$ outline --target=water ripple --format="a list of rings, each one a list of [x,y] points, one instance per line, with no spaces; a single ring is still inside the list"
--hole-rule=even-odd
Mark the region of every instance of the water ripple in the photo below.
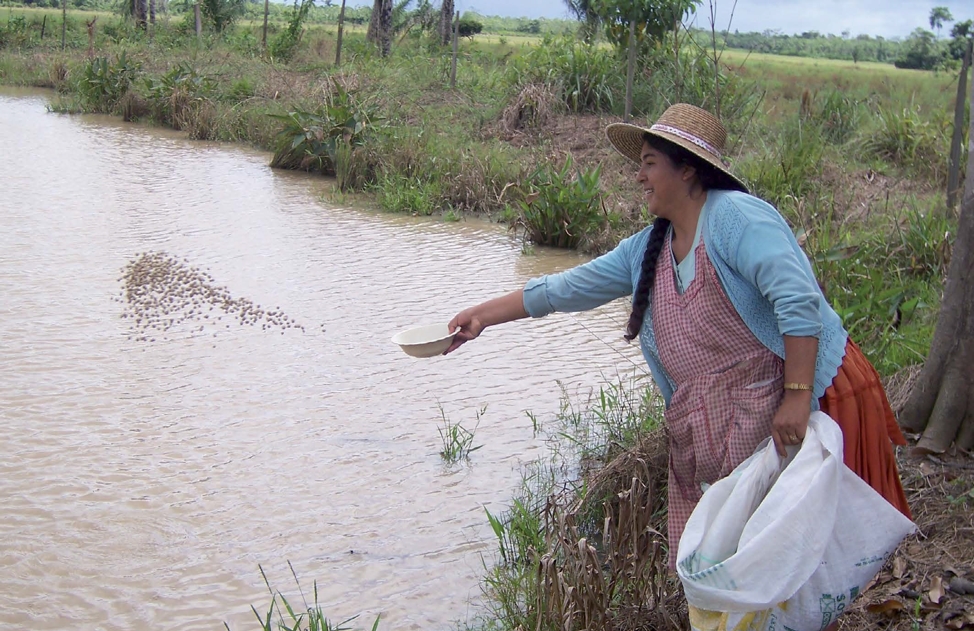
[[[319,179],[269,170],[267,155],[235,147],[191,142],[174,133],[128,125],[107,118],[48,115],[43,95],[7,90],[0,92],[0,171],[8,175],[0,205],[0,433],[5,439],[0,467],[0,570],[0,627],[42,629],[213,629],[226,619],[234,630],[253,628],[251,606],[266,607],[267,596],[256,566],[261,563],[273,584],[300,601],[286,562],[293,562],[307,593],[316,579],[321,602],[334,620],[360,614],[363,627],[379,612],[390,627],[402,629],[448,628],[470,614],[479,593],[480,556],[493,550],[483,508],[498,512],[519,482],[519,465],[541,452],[524,411],[550,416],[558,409],[559,381],[570,391],[585,390],[639,364],[638,350],[621,342],[626,306],[620,303],[574,317],[558,316],[493,329],[451,357],[415,361],[389,342],[394,332],[414,324],[447,320],[461,308],[522,285],[531,276],[579,263],[575,254],[547,253],[525,257],[501,227],[475,222],[454,224],[329,207],[318,200],[329,184]],[[138,252],[165,251],[207,271],[236,296],[284,311],[307,328],[305,333],[238,326],[180,328],[150,344],[130,339],[118,298],[121,270]],[[486,405],[475,439],[482,445],[467,468],[447,470],[438,458],[440,411],[471,428]]]

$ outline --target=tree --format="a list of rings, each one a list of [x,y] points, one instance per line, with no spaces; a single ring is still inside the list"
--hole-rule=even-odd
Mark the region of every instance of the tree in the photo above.
[[[598,0],[563,0],[566,6],[574,17],[582,23],[581,31],[584,38],[588,42],[597,33],[600,23],[600,19],[594,7]]]
[[[391,51],[393,0],[374,0],[372,12],[366,37],[367,41],[379,44],[380,49],[380,54],[384,57],[388,56]]]
[[[915,448],[922,453],[941,453],[954,444],[958,449],[974,449],[974,372],[970,369],[974,361],[974,292],[970,291],[974,283],[974,159],[968,159],[965,187],[958,227],[942,303],[931,348],[918,380],[900,417],[900,423],[905,429],[923,434]],[[974,157],[974,115],[970,115],[968,155]],[[974,114],[974,81],[972,81],[969,114]]]
[[[941,6],[932,8],[929,18],[930,27],[937,29],[937,36],[939,40],[941,30],[944,23],[953,21],[953,18],[948,8]]]
[[[370,42],[377,42],[379,38],[379,24],[382,8],[383,0],[374,0],[366,36],[366,40]]]
[[[458,24],[458,33],[460,37],[468,37],[472,38],[473,36],[482,32],[483,28],[483,24],[480,22],[472,18],[464,16],[460,20]]]
[[[146,0],[131,0],[131,13],[135,21],[137,27],[145,31],[147,24],[147,14],[148,10]]]
[[[635,22],[635,38],[637,43],[642,46],[662,41],[666,34],[672,31],[676,22],[683,19],[687,14],[695,11],[701,0],[589,0],[589,10],[595,13],[605,30],[607,38],[621,50],[625,50],[629,41],[630,22]]]
[[[245,0],[202,0],[201,5],[202,14],[210,21],[214,29],[218,32],[222,32],[233,23],[234,20],[243,12]],[[135,0],[138,2],[145,2],[145,0]]]
[[[968,20],[955,23],[951,31],[951,40],[948,45],[948,53],[951,58],[956,60],[960,60],[964,57],[970,38],[974,37],[974,20]]]
[[[454,0],[442,0],[440,15],[440,25],[439,29],[440,41],[443,45],[447,45],[451,42],[454,7]]]
[[[391,52],[392,26],[393,4],[393,0],[383,0],[381,10],[379,23],[380,29],[380,49],[382,57],[388,57]]]
[[[916,28],[904,44],[900,57],[895,60],[894,65],[899,68],[932,70],[937,67],[943,57],[938,53],[934,34],[921,28]]]

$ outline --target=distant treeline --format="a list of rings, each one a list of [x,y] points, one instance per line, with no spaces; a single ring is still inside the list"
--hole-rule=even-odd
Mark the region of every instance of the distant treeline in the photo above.
[[[770,30],[755,32],[723,31],[717,35],[727,47],[763,53],[790,56],[890,63],[902,68],[935,69],[956,64],[963,54],[963,43],[936,37],[933,32],[918,27],[907,39],[889,39],[862,34],[852,36],[848,30],[839,35],[808,31],[793,36]],[[580,22],[564,19],[538,19],[486,16],[468,11],[462,16],[465,20],[477,22],[482,28],[470,31],[502,35],[554,35],[576,32]],[[337,23],[341,6],[333,0],[320,0],[307,14],[307,22],[320,24]],[[115,11],[126,4],[124,0],[68,0],[69,8],[90,10]],[[156,11],[161,15],[177,15],[190,11],[194,0],[156,0]],[[368,24],[372,10],[370,6],[346,7],[345,20],[351,24]],[[259,20],[263,15],[263,0],[241,0],[243,17]],[[293,3],[270,2],[271,19],[287,19]],[[61,0],[8,0],[9,4],[56,8],[61,7]],[[691,34],[702,46],[710,41],[711,33],[703,29],[692,29]],[[969,36],[969,22],[956,24],[954,30],[961,29],[964,37]]]
[[[731,33],[725,32],[721,34],[729,47],[779,55],[891,63],[901,56],[906,42],[865,35],[858,35],[852,38],[847,31],[840,36],[809,31],[796,35],[786,35],[771,31],[742,33],[735,31]]]

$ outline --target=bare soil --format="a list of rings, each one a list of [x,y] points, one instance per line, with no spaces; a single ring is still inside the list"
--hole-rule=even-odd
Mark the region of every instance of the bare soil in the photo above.
[[[840,621],[840,628],[848,630],[882,629],[909,631],[941,629],[974,629],[974,456],[961,451],[937,456],[912,456],[910,447],[905,447],[898,456],[901,478],[919,532],[904,541],[864,594]],[[909,436],[913,445],[919,436]]]

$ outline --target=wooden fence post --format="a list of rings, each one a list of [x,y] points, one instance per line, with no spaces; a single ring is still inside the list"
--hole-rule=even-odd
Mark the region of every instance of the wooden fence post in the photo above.
[[[461,12],[457,11],[455,17],[453,33],[452,52],[452,59],[450,85],[451,89],[455,88],[456,80],[456,72],[458,49],[458,37],[460,13]]]
[[[66,44],[66,22],[67,0],[62,0],[62,18],[61,41],[61,50],[64,51]]]
[[[202,30],[201,17],[201,13],[200,0],[197,0],[194,5],[195,27],[197,39],[201,37]]]
[[[346,1],[347,0],[342,0],[341,10],[339,15],[336,54],[335,65],[338,66],[341,62],[341,54],[343,38],[343,29]]]
[[[92,58],[94,54],[95,24],[97,20],[97,16],[90,21],[86,21],[87,30],[88,34],[88,46],[87,57]]]
[[[634,74],[635,56],[635,19],[630,19],[629,32],[629,39],[628,60],[624,118],[624,122],[628,123],[630,121],[632,108],[632,95]]]

